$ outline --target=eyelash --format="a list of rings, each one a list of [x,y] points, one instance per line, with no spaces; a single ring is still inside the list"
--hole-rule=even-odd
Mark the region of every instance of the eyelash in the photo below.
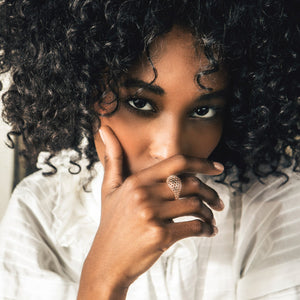
[[[153,104],[151,100],[143,98],[134,97],[130,97],[125,100],[125,107],[130,111],[145,117],[152,117],[155,112],[156,114],[157,110],[157,109],[155,105]],[[216,117],[218,113],[222,112],[224,108],[220,106],[210,105],[202,105],[204,106],[199,106],[195,108],[192,112],[192,114],[196,112],[198,108],[204,108],[213,109],[214,111],[214,115],[210,117],[191,117],[192,119],[209,120],[210,120]],[[131,104],[130,105],[130,101],[134,101],[137,100],[141,100],[145,101],[146,105],[150,105],[152,108],[152,110],[144,110],[136,108]]]
[[[128,98],[124,101],[125,105],[125,106],[129,111],[140,115],[146,117],[152,117],[155,112],[157,112],[156,106],[155,106],[153,102],[148,99],[135,97],[132,97]],[[146,102],[146,103],[151,105],[152,109],[151,111],[149,110],[143,110],[136,108],[129,103],[130,101],[134,101],[135,100],[142,100]]]

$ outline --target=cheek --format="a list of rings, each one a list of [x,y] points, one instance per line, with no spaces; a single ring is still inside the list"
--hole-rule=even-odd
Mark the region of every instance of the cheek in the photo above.
[[[197,131],[192,134],[188,135],[189,143],[189,147],[191,151],[190,155],[203,158],[208,158],[210,155],[214,150],[218,144],[221,138],[222,134],[222,128],[223,130],[222,122],[218,122],[218,123],[212,126],[210,126],[204,127]]]
[[[147,147],[147,134],[144,133],[147,132],[147,128],[136,122],[133,117],[131,120],[126,119],[125,121],[121,113],[117,113],[110,117],[100,117],[101,125],[105,125],[108,126],[112,129],[119,141],[122,147],[123,152],[127,162],[130,165],[134,164],[135,160],[143,153]],[[99,144],[97,151],[100,160],[103,161],[104,155],[104,146],[100,138],[96,139],[95,137],[95,144],[97,140]],[[129,167],[130,169],[133,167]]]

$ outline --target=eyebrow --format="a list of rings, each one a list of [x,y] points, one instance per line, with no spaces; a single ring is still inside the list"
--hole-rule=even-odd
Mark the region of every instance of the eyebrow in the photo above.
[[[228,88],[223,88],[225,89],[218,90],[210,93],[204,94],[198,97],[197,100],[198,101],[202,101],[214,99],[219,98],[227,98],[228,96]]]
[[[157,85],[145,82],[145,81],[139,79],[133,78],[129,78],[125,80],[125,82],[121,85],[127,88],[133,88],[131,87],[141,88],[158,95],[164,95],[165,93],[165,92],[162,88]]]
[[[165,91],[159,86],[158,85],[149,83],[139,79],[133,78],[127,78],[122,85],[126,88],[141,88],[148,91],[161,96],[165,94]],[[225,88],[220,90],[209,93],[204,94],[200,96],[195,100],[197,101],[203,101],[212,99],[217,98],[226,98],[228,93],[228,88]]]

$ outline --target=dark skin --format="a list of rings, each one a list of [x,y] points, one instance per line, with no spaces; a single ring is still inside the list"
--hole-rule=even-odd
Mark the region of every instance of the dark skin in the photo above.
[[[142,60],[129,74],[122,84],[120,92],[120,108],[110,117],[101,117],[101,125],[100,134],[95,134],[95,144],[99,158],[104,164],[105,172],[102,190],[101,222],[92,246],[83,267],[79,291],[77,299],[125,299],[128,287],[140,275],[150,268],[163,252],[180,239],[193,236],[204,237],[213,237],[217,232],[212,210],[222,210],[224,206],[215,191],[200,181],[194,174],[219,175],[223,170],[223,166],[207,159],[218,144],[222,134],[223,120],[222,111],[226,105],[225,92],[228,85],[227,75],[224,69],[203,77],[201,83],[212,90],[201,89],[195,81],[195,75],[201,70],[207,69],[208,62],[202,51],[195,52],[193,34],[178,27],[174,27],[171,32],[155,41],[150,50],[152,59],[159,76],[151,87],[148,83],[153,80],[153,70],[147,60]],[[183,187],[179,199],[174,201],[174,195],[166,183],[166,179],[171,173],[182,177]],[[173,223],[172,218],[192,215],[198,219],[186,222]]]

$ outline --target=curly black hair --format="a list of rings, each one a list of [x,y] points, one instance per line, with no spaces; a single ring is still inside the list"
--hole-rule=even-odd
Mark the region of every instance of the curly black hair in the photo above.
[[[288,1],[280,0],[225,1],[207,0],[111,0],[1,0],[0,5],[0,57],[2,72],[10,70],[13,80],[11,87],[3,96],[3,118],[13,127],[8,136],[22,135],[25,146],[25,154],[34,160],[39,151],[45,150],[54,155],[63,149],[72,148],[89,160],[89,170],[98,159],[95,149],[93,135],[100,125],[99,118],[94,109],[94,103],[101,102],[107,86],[116,91],[120,81],[147,50],[149,46],[157,37],[170,31],[175,24],[188,29],[200,43],[211,64],[211,69],[199,75],[197,81],[201,87],[201,77],[218,68],[219,63],[225,63],[231,78],[231,90],[223,137],[211,157],[223,163],[227,170],[220,180],[224,181],[232,169],[236,170],[238,182],[245,183],[248,179],[247,174],[252,171],[259,179],[271,174],[282,174],[281,170],[286,167],[293,167],[294,171],[299,171],[300,163],[299,114],[300,110],[298,74],[299,68],[299,27],[298,20],[299,2],[295,0]],[[88,141],[85,145],[81,144],[83,137]],[[219,55],[215,58],[216,48]]]

